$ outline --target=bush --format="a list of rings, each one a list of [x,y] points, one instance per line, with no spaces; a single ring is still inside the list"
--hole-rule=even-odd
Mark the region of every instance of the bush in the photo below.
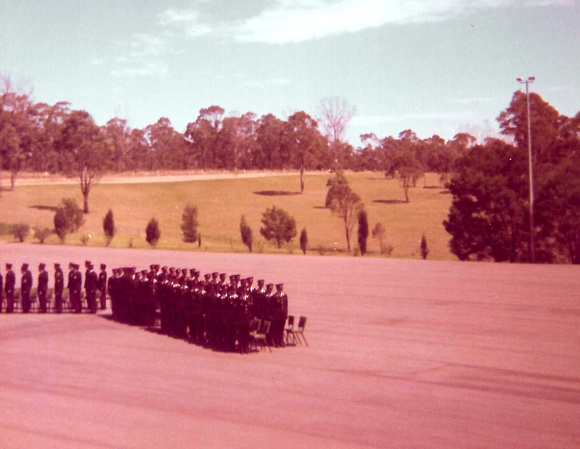
[[[308,242],[308,238],[306,228],[303,228],[300,234],[300,246],[303,252],[303,254],[306,254]]]
[[[252,252],[253,238],[253,234],[251,229],[247,223],[245,217],[245,215],[242,215],[240,225],[240,230],[242,241],[248,248],[250,252]]]
[[[184,209],[182,216],[182,222],[181,226],[182,234],[182,238],[184,242],[191,243],[198,241],[198,211],[197,207],[190,204],[187,204]]]
[[[421,257],[422,255],[423,260],[427,260],[426,259],[430,251],[428,248],[426,238],[424,234],[422,236],[420,248],[421,252]]]
[[[111,242],[115,235],[116,230],[115,227],[113,213],[110,208],[103,220],[103,228],[105,236],[106,241],[106,245],[109,246]]]
[[[30,228],[28,224],[24,223],[19,223],[12,225],[11,232],[13,234],[14,238],[19,240],[20,242],[24,242],[24,241],[29,234],[30,232]]]
[[[156,218],[152,218],[147,225],[146,230],[146,240],[152,247],[156,247],[159,240],[161,234],[158,222]]]
[[[69,232],[69,228],[65,212],[63,208],[58,208],[55,214],[54,219],[54,231],[58,236],[62,243],[65,243],[66,237]]]
[[[358,241],[361,257],[365,255],[367,251],[367,240],[369,232],[368,222],[367,215],[366,211],[364,209],[359,211],[358,218]]]
[[[61,204],[57,210],[62,209],[67,226],[69,232],[73,233],[77,231],[85,222],[82,210],[79,207],[75,200],[71,198],[62,199]]]
[[[51,235],[53,231],[51,229],[44,227],[46,228],[35,227],[34,230],[34,238],[38,239],[41,244],[43,244],[47,237]]]
[[[272,208],[267,208],[265,212],[262,215],[262,223],[264,226],[260,228],[260,232],[267,241],[275,240],[278,248],[281,248],[282,242],[289,242],[297,235],[295,219],[284,210],[273,205]]]

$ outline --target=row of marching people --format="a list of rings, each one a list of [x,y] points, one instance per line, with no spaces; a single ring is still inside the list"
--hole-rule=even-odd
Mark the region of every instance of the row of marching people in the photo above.
[[[85,261],[84,283],[80,265],[72,262],[69,265],[68,278],[65,282],[65,274],[59,263],[54,263],[54,280],[53,287],[49,288],[50,274],[45,263],[39,263],[36,287],[34,287],[34,278],[27,263],[22,264],[19,287],[17,287],[17,277],[10,262],[5,264],[6,271],[4,277],[0,274],[0,312],[11,313],[20,308],[24,314],[36,309],[40,313],[45,313],[53,310],[58,313],[68,310],[78,313],[87,310],[92,313],[96,313],[98,307],[103,311],[106,307],[106,298],[107,278],[106,265],[101,264],[99,274],[95,272],[94,265],[89,261]]]
[[[134,268],[116,268],[109,279],[108,286],[114,318],[130,324],[150,326],[159,325],[162,332],[175,337],[186,338],[198,344],[221,350],[248,353],[251,333],[250,325],[257,319],[270,322],[270,327],[266,337],[269,346],[284,347],[284,328],[288,313],[288,298],[283,289],[283,284],[267,284],[261,279],[254,288],[252,277],[243,278],[239,275],[230,275],[228,283],[226,274],[215,272],[201,278],[198,270],[161,267],[157,265],[151,265],[149,270],[138,271]]]

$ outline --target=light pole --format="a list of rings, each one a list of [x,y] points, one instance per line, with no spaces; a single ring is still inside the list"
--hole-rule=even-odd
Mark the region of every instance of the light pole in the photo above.
[[[530,111],[529,92],[529,84],[534,82],[535,77],[528,77],[527,79],[517,78],[518,82],[526,85],[527,113],[528,141],[529,171],[529,220],[530,234],[529,255],[530,263],[535,263],[535,243],[534,220],[534,200],[533,177],[533,165],[532,148],[531,125]]]

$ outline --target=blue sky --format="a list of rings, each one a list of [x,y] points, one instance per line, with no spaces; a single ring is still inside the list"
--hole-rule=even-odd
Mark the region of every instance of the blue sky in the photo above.
[[[357,109],[347,134],[352,145],[360,145],[359,134],[373,132],[381,138],[411,128],[423,139],[436,134],[448,139],[458,132],[470,132],[480,137],[497,133],[496,117],[509,103],[518,85],[516,77],[536,76],[532,89],[563,114],[575,115],[580,109],[580,1],[576,0],[268,0],[177,0],[173,1],[125,0],[0,0],[0,73],[32,87],[34,100],[50,103],[69,100],[73,109],[85,109],[101,124],[116,116],[127,119],[131,127],[143,127],[167,116],[179,132],[196,119],[199,109],[216,104],[231,114],[253,112],[259,116],[270,112],[283,118],[300,109],[316,117],[320,98],[341,97]]]

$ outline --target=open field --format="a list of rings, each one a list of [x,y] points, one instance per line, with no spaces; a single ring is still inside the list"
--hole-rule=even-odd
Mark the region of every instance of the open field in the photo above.
[[[240,239],[239,223],[244,213],[254,233],[255,251],[267,253],[300,253],[298,237],[283,249],[277,250],[273,244],[263,241],[259,233],[261,215],[267,207],[275,205],[287,210],[296,219],[298,232],[305,227],[308,233],[311,254],[318,254],[319,246],[326,255],[346,251],[343,222],[324,207],[329,173],[311,173],[306,176],[306,189],[303,195],[296,194],[299,189],[298,175],[278,174],[271,176],[247,173],[227,178],[220,174],[162,177],[128,178],[125,184],[118,178],[107,178],[93,188],[89,199],[90,213],[79,233],[67,237],[67,244],[81,245],[81,235],[91,235],[88,246],[104,246],[102,221],[109,207],[113,210],[118,231],[112,246],[146,248],[145,229],[147,223],[153,216],[159,220],[162,233],[158,248],[200,251],[247,252]],[[385,179],[381,173],[358,173],[347,175],[353,189],[362,197],[369,216],[370,229],[380,220],[386,228],[386,244],[394,246],[393,258],[419,258],[420,237],[425,233],[431,252],[429,258],[439,260],[456,260],[447,247],[450,236],[444,231],[442,224],[448,213],[451,197],[443,193],[435,175],[428,176],[428,184],[434,188],[424,189],[422,179],[410,193],[411,203],[402,203],[404,195],[398,180]],[[69,180],[46,183],[43,178],[18,182],[14,192],[4,191],[0,199],[0,207],[4,212],[1,222],[8,223],[26,222],[31,226],[53,227],[54,212],[62,198],[75,198],[82,207],[82,198],[78,184]],[[184,205],[189,202],[198,206],[202,246],[181,242],[180,224]],[[371,255],[380,255],[380,243],[369,236],[368,245]],[[1,241],[13,241],[12,235],[0,235]],[[56,236],[51,236],[47,243],[60,244]],[[357,246],[355,235],[351,242],[353,248]],[[30,235],[28,241],[35,241]]]
[[[105,315],[0,315],[0,439],[2,448],[239,448],[273,447],[280,448],[576,448],[580,446],[580,306],[578,300],[580,273],[575,266],[510,265],[383,259],[200,253],[8,244],[0,245],[0,260],[31,264],[91,260],[97,264],[146,266],[151,262],[252,275],[275,282],[284,280],[292,314],[309,316],[306,334],[310,345],[244,355],[215,352],[151,332],[110,321]]]

